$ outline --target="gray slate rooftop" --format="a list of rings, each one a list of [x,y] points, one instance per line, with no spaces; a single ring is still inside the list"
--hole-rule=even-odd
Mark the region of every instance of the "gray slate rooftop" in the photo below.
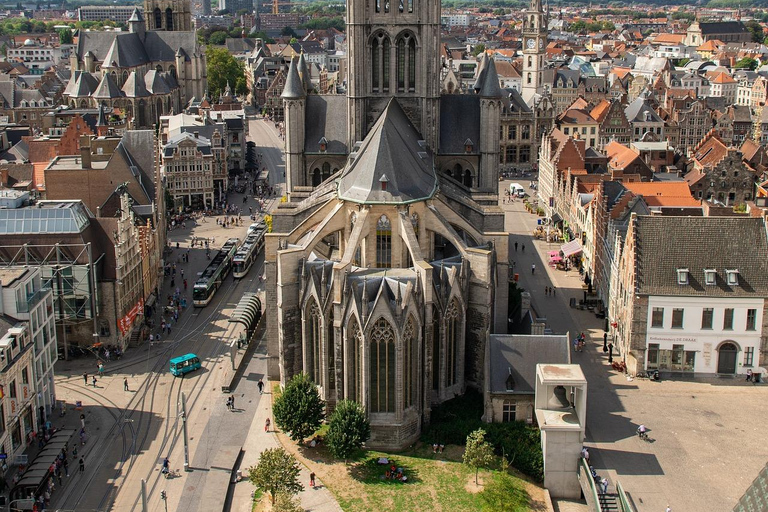
[[[768,264],[764,256],[768,253],[768,240],[765,223],[761,218],[721,217],[638,216],[636,230],[636,293],[652,295],[733,297],[768,297]],[[733,287],[726,284],[726,270],[739,270],[739,284]],[[689,285],[677,285],[677,272],[679,268],[689,268]],[[704,269],[717,269],[716,285],[704,285]]]
[[[490,389],[492,393],[534,393],[536,378],[536,364],[570,364],[570,355],[567,335],[490,335]],[[514,382],[513,391],[507,390],[507,379],[511,373]]]

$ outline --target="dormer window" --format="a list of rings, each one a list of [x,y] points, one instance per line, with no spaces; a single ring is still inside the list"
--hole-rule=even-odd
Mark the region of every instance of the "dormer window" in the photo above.
[[[739,271],[736,269],[729,269],[731,270],[726,270],[727,284],[730,286],[737,286],[739,283]]]
[[[382,175],[382,176],[379,181],[381,186],[381,190],[384,191],[388,190],[387,189],[388,177],[387,179],[386,175]]]
[[[320,149],[321,152],[326,152],[327,150],[328,141],[327,140],[325,137],[322,137],[318,142]]]
[[[680,285],[687,285],[689,281],[689,269],[685,268],[681,268],[677,269],[677,283]]]
[[[708,285],[715,285],[716,283],[716,275],[717,273],[716,269],[704,269],[705,284]]]
[[[513,376],[511,372],[511,368],[509,368],[509,374],[505,382],[505,387],[506,391],[514,391],[515,387],[515,381]]]
[[[468,153],[472,153],[474,144],[471,140],[472,139],[467,138],[464,143],[465,147],[465,152]]]

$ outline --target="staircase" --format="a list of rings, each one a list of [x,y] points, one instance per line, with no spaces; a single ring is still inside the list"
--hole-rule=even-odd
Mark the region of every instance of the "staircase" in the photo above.
[[[614,493],[610,493],[606,494],[599,494],[599,504],[601,512],[619,512],[620,510],[618,502],[618,494]]]

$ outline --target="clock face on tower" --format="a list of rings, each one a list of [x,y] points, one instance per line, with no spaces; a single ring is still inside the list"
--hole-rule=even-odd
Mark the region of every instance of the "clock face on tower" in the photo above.
[[[526,43],[528,49],[532,49],[535,48],[536,43],[535,39],[531,39],[533,38],[529,39],[528,39]]]

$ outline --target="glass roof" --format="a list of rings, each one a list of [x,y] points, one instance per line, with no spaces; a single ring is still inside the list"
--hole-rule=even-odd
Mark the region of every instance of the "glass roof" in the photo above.
[[[65,203],[42,204],[42,207],[34,206],[16,209],[0,209],[0,235],[7,234],[32,234],[81,233],[89,224],[89,215],[81,203],[77,202]]]

